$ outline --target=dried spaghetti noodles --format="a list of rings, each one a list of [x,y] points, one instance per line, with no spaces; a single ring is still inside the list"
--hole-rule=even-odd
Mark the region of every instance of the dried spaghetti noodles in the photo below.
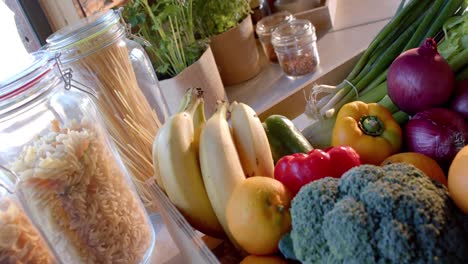
[[[152,164],[152,144],[158,129],[161,125],[155,112],[148,103],[138,84],[128,53],[124,40],[120,39],[97,50],[95,46],[101,44],[102,39],[110,36],[103,35],[76,44],[75,53],[84,55],[70,64],[74,71],[79,81],[95,88],[98,93],[98,97],[95,101],[104,119],[107,128],[116,144],[126,166],[132,176],[138,192],[147,208],[151,211],[155,211],[151,192],[146,186],[145,182],[155,174]]]

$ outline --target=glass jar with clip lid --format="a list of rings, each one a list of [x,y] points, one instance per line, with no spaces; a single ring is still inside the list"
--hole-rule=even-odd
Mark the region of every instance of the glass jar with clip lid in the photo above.
[[[50,56],[46,51],[33,54],[31,64],[15,76],[0,83],[0,162],[17,175],[16,193],[26,210],[54,249],[61,263],[146,263],[152,252],[155,240],[155,234],[148,216],[118,153],[104,126],[101,116],[90,98],[96,96],[94,91],[73,81],[69,73],[65,83],[60,74],[58,59]]]
[[[56,32],[47,39],[46,49],[52,52],[59,52],[64,66],[69,68],[73,71],[74,79],[81,83],[94,88],[97,95],[96,103],[112,138],[116,143],[118,150],[136,185],[138,191],[145,205],[150,212],[156,211],[152,198],[151,191],[146,183],[156,172],[152,165],[152,146],[154,138],[157,132],[167,115],[167,106],[160,92],[156,75],[145,51],[137,42],[128,38],[127,30],[118,10],[108,10],[83,19]]]

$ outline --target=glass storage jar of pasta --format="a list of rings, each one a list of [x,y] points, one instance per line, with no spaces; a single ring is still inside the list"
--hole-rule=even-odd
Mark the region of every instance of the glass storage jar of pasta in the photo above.
[[[155,239],[154,230],[113,142],[105,131],[103,122],[91,98],[95,93],[81,86],[74,87],[74,82],[61,77],[57,61],[45,52],[34,53],[33,60],[29,67],[10,79],[0,83],[0,162],[17,175],[16,193],[25,208],[56,252],[62,263],[145,263],[151,254]]]
[[[14,193],[14,186],[15,176],[7,169],[0,165],[0,263],[5,264],[32,263],[53,264],[58,263],[54,254],[50,247],[23,209],[20,203]]]
[[[152,144],[157,131],[167,114],[167,106],[161,94],[156,75],[145,51],[137,42],[127,38],[125,25],[121,23],[120,12],[116,10],[108,10],[83,19],[60,30],[49,37],[45,48],[50,51],[61,53],[61,60],[64,66],[72,69],[74,79],[88,86],[95,88],[98,95],[97,104],[112,138],[116,143],[118,150],[136,185],[138,191],[145,205],[152,212],[156,210],[152,201],[151,189],[144,183],[155,174],[152,164]]]

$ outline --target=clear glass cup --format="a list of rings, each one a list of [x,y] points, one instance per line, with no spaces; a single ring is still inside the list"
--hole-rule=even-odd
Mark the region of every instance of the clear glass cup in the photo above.
[[[34,60],[28,68],[0,84],[0,162],[17,175],[16,193],[23,206],[54,250],[62,263],[146,263],[152,252],[155,241],[155,234],[148,216],[118,153],[90,96],[80,90],[73,88],[67,89],[57,67],[57,61],[47,52],[34,53]]]
[[[320,61],[316,43],[317,39],[314,27],[309,20],[297,19],[281,25],[276,28],[272,34],[272,42],[280,65],[287,76],[291,78],[296,78],[310,73],[314,73]]]
[[[115,10],[108,10],[83,19],[62,29],[50,36],[47,40],[46,49],[54,53],[59,52],[64,66],[73,70],[73,78],[81,83],[94,88],[98,95],[96,103],[103,117],[107,128],[117,146],[119,152],[136,185],[138,191],[145,205],[150,212],[157,212],[152,198],[151,191],[145,183],[154,176],[154,170],[152,163],[152,147],[154,138],[160,126],[168,116],[168,108],[162,95],[156,75],[148,56],[141,45],[127,37],[126,27],[121,21],[120,12]]]
[[[274,50],[274,48],[271,42],[272,33],[280,24],[289,22],[294,20],[294,16],[290,12],[285,11],[279,12],[265,17],[258,22],[256,28],[256,32],[258,36],[262,46],[264,52],[270,62],[274,63],[278,63],[278,59]]]
[[[57,263],[55,254],[47,242],[39,231],[35,226],[21,205],[14,193],[16,177],[9,170],[0,165],[0,263],[5,264],[30,263],[52,264]]]

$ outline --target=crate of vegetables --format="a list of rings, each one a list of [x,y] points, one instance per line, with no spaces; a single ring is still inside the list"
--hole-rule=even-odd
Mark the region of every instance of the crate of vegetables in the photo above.
[[[163,219],[177,245],[192,263],[284,263],[297,261],[307,263],[468,263],[468,160],[467,93],[466,84],[468,62],[466,40],[468,24],[464,0],[413,0],[400,8],[394,17],[375,38],[343,82],[336,87],[317,85],[311,93],[307,114],[317,120],[300,132],[287,117],[276,114],[260,120],[252,108],[240,102],[227,103],[219,102],[216,112],[211,116],[203,115],[203,94],[194,90],[187,92],[181,112],[172,116],[160,130],[155,140],[153,152],[157,185],[153,184]]]

